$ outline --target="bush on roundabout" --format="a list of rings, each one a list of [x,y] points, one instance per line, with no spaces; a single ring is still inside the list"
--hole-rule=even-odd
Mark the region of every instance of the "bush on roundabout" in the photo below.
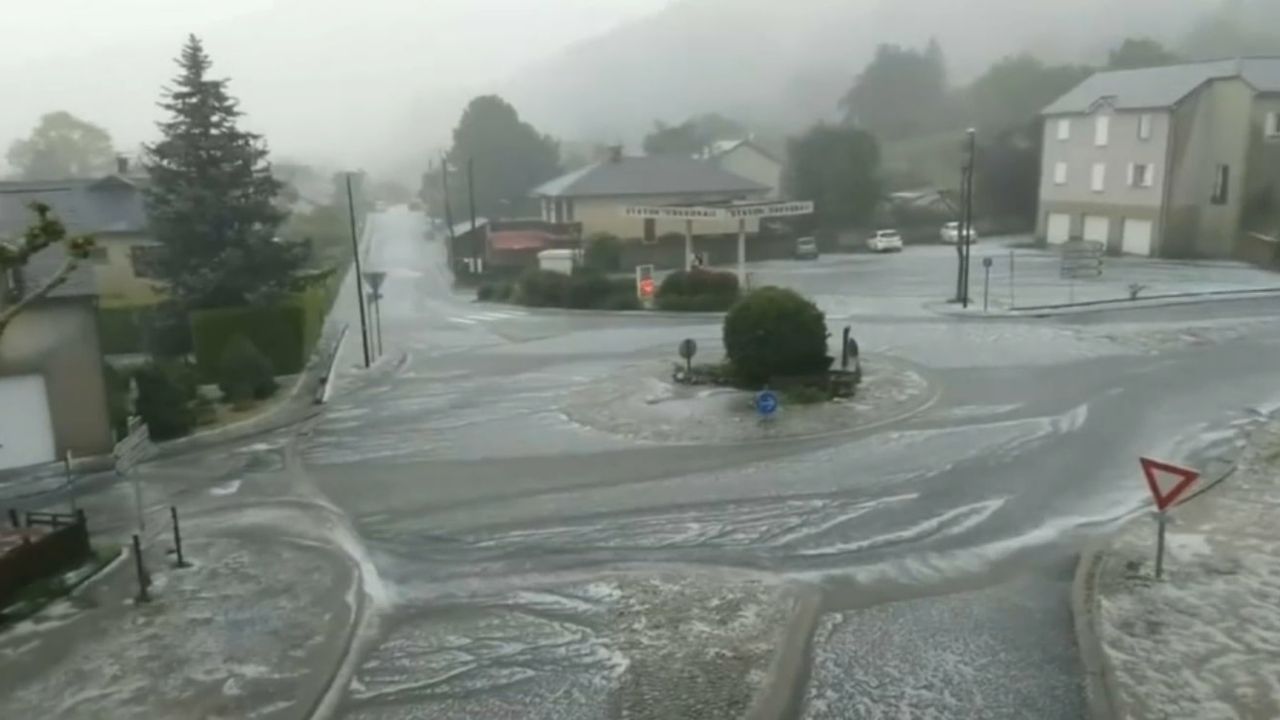
[[[766,287],[750,293],[731,308],[725,318],[723,326],[723,341],[726,352],[740,381],[751,387],[758,387],[774,379],[826,373],[833,360],[827,353],[827,331],[824,314],[815,304],[790,289]]]

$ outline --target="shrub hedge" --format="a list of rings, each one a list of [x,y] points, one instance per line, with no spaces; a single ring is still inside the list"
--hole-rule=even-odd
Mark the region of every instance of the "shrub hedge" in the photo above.
[[[742,382],[754,387],[769,382],[772,378],[813,374],[827,372],[833,359],[827,355],[827,332],[824,314],[813,303],[789,289],[766,287],[750,293],[732,308],[725,317],[723,328],[723,341],[727,354]]]
[[[677,271],[666,276],[659,287],[656,298],[658,308],[671,311],[726,311],[738,300],[740,295],[737,275],[731,272],[725,272],[702,269],[695,269],[688,271]]]
[[[134,376],[138,389],[136,410],[148,426],[150,436],[157,441],[184,436],[195,427],[196,417],[192,404],[197,392],[196,376],[189,367],[177,361],[156,361],[138,370]]]
[[[253,399],[265,399],[274,394],[278,386],[275,380],[275,372],[269,359],[243,335],[235,335],[227,344],[220,359],[218,385],[227,400],[233,403],[240,404]]]

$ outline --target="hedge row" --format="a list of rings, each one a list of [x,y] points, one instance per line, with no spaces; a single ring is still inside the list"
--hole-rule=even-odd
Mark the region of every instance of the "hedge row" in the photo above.
[[[656,303],[659,309],[671,311],[726,311],[740,298],[740,291],[737,275],[731,272],[725,272],[702,269],[670,273],[662,282],[657,292]]]

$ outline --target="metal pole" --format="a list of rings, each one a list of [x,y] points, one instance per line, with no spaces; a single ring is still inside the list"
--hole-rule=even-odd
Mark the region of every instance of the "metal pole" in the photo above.
[[[145,520],[143,508],[143,499],[140,481],[136,473],[130,473],[133,487],[135,508],[139,532],[145,534]]]
[[[1010,308],[1011,309],[1015,307],[1015,282],[1014,278],[1015,260],[1015,251],[1010,249],[1009,256],[1009,286]]]
[[[964,237],[963,282],[963,291],[962,306],[967,308],[969,297],[969,287],[971,256],[971,244],[973,213],[973,195],[976,153],[976,130],[971,128],[967,131],[968,137],[968,160],[966,164],[966,179],[965,183],[963,233]]]
[[[359,245],[357,235],[354,202],[351,181],[351,173],[346,173],[346,188],[349,210],[350,228],[357,286],[357,300],[359,307],[362,332],[362,337],[364,364],[366,369],[370,367],[371,363],[369,341],[369,332],[366,315]]]
[[[478,260],[478,256],[476,252],[476,229],[477,223],[474,190],[473,158],[468,158],[467,163],[467,179],[470,222],[472,272],[477,274],[480,272]]]
[[[381,296],[380,292],[375,292],[373,303],[375,320],[375,324],[377,340],[377,352],[379,357],[383,355],[384,349],[381,328],[381,323],[380,302]]]
[[[841,368],[843,370],[847,370],[849,358],[849,339],[851,331],[851,326],[844,326],[842,333],[842,345]]]
[[[135,560],[135,567],[139,591],[138,590],[137,601],[141,603],[145,603],[150,601],[150,597],[148,592],[149,580],[145,568],[142,553],[140,538],[137,533],[132,536],[132,543]]]
[[[171,506],[171,514],[177,564],[177,568],[184,568],[189,567],[184,558],[183,554],[179,520],[176,506]]]
[[[740,218],[739,223],[737,245],[737,259],[739,283],[744,289],[746,286],[745,255],[746,229],[746,222],[745,218]]]
[[[684,267],[687,272],[692,269],[693,247],[693,220],[686,220],[685,247],[685,259]]]
[[[988,310],[988,301],[990,274],[991,266],[984,263],[984,285],[983,308],[985,314]]]
[[[1157,536],[1157,546],[1155,570],[1155,576],[1157,580],[1161,579],[1162,575],[1165,544],[1165,535],[1167,520],[1166,514],[1162,511],[1157,514],[1157,523],[1158,527]]]

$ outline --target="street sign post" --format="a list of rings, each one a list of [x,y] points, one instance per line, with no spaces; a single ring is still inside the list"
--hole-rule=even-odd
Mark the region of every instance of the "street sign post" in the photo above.
[[[653,300],[656,292],[656,283],[654,277],[654,265],[639,265],[635,267],[637,295],[638,299],[643,303],[648,304]]]
[[[762,419],[770,420],[779,408],[779,401],[777,395],[773,391],[766,388],[757,394],[755,400],[755,406]]]
[[[1157,526],[1157,544],[1155,574],[1156,579],[1160,579],[1162,575],[1166,527],[1168,520],[1166,511],[1175,504],[1200,477],[1200,473],[1196,470],[1140,456],[1140,463],[1157,510],[1156,516]]]
[[[679,354],[686,362],[686,368],[687,372],[691,377],[691,362],[697,351],[697,346],[696,341],[691,338],[688,338],[680,342],[678,349]]]
[[[993,261],[991,257],[983,257],[984,277],[984,286],[983,309],[985,314],[988,310],[988,298],[989,292],[990,274]]]

